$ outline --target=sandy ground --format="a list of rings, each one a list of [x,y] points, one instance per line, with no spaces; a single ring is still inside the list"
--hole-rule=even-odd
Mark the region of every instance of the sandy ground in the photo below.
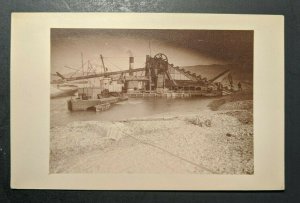
[[[74,122],[66,126],[52,128],[50,143],[50,173],[189,173],[212,174],[253,174],[254,170],[253,161],[253,113],[252,97],[247,94],[237,94],[214,100],[208,105],[208,109],[204,111],[196,111],[192,113],[181,114],[171,113],[158,115],[150,117],[113,122],[88,121]]]

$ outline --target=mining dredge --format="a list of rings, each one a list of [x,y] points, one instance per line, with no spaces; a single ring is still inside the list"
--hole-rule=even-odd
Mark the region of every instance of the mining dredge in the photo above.
[[[90,79],[99,79],[100,84],[87,87],[78,88],[78,98],[71,98],[68,102],[68,107],[71,111],[95,109],[97,111],[102,111],[108,109],[113,104],[125,100],[129,97],[152,97],[183,98],[197,96],[220,96],[226,94],[230,94],[232,91],[232,78],[229,70],[225,70],[214,77],[210,79],[189,71],[169,63],[167,56],[161,53],[159,53],[152,57],[148,55],[146,57],[145,67],[141,68],[134,68],[134,57],[129,57],[129,69],[117,71],[110,71],[105,67],[102,55],[101,54],[102,65],[105,70],[101,73],[96,73],[73,77],[66,77],[57,72],[57,74],[64,82],[69,83],[73,81],[82,81]],[[221,82],[217,82],[217,79],[227,77],[229,86],[224,86]]]

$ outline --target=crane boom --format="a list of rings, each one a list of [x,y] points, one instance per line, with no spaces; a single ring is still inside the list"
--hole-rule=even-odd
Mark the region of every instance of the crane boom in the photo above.
[[[109,72],[106,72],[97,74],[89,75],[74,77],[66,78],[59,73],[57,71],[57,75],[61,77],[62,79],[62,77],[67,81],[72,81],[86,79],[100,77],[105,77],[113,75],[116,75],[124,73],[134,72],[145,71],[145,68],[136,68],[138,69],[125,70]]]
[[[105,72],[107,72],[107,68],[105,67],[104,60],[102,55],[100,55],[101,60],[104,71]]]
[[[230,72],[229,68],[228,70],[226,70],[222,72],[213,78],[209,80],[209,83],[212,83],[213,82],[222,76],[229,72]]]

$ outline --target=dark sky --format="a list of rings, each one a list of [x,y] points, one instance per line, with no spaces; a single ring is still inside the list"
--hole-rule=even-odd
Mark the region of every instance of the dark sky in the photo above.
[[[63,72],[70,72],[69,69],[64,68],[64,65],[77,68],[81,66],[81,52],[85,62],[89,59],[92,64],[101,64],[99,56],[101,53],[104,57],[105,63],[111,70],[128,69],[128,56],[132,54],[135,58],[135,68],[143,67],[145,62],[145,55],[150,53],[150,49],[152,56],[159,52],[163,53],[167,55],[170,63],[179,66],[206,65],[213,64],[239,64],[248,67],[249,71],[252,71],[253,61],[253,31],[195,30],[142,30],[108,29],[51,29],[51,66],[52,72],[58,71]]]

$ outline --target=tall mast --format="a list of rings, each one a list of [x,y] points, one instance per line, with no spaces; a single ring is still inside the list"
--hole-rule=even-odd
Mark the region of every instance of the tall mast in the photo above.
[[[149,52],[151,58],[151,41],[149,39]]]
[[[84,68],[83,57],[83,53],[81,51],[81,60],[82,64],[81,62],[82,72],[84,76]]]

